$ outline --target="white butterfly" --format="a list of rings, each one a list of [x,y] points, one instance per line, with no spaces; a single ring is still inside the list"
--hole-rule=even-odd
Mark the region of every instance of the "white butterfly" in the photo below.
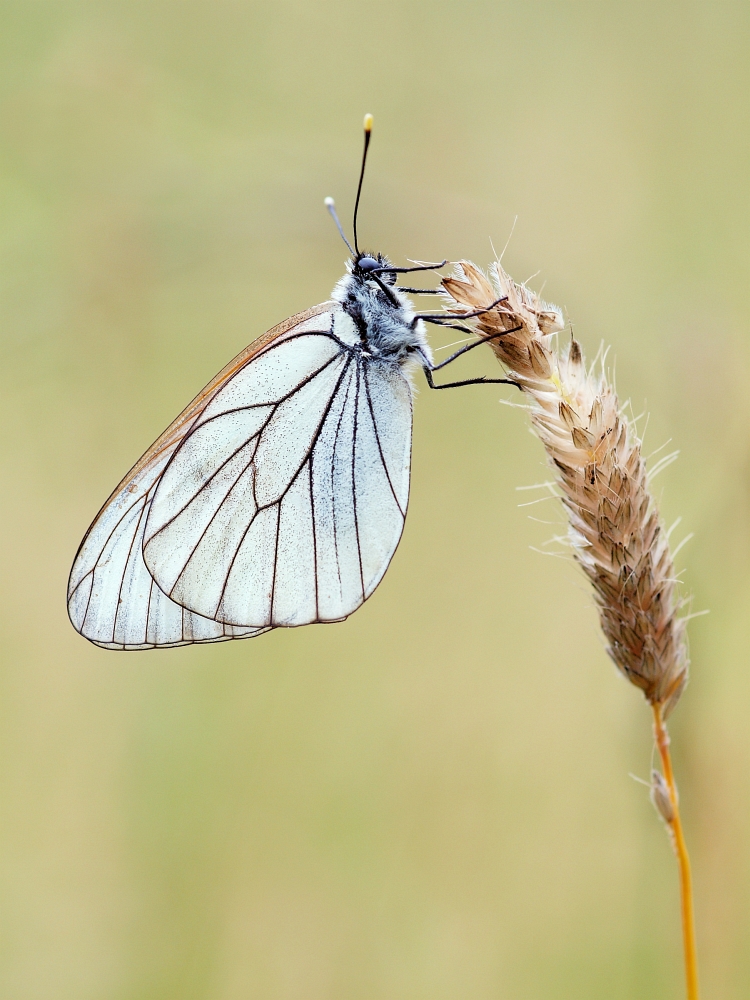
[[[507,380],[474,379],[435,387],[431,373],[482,341],[473,342],[440,365],[433,365],[422,318],[445,324],[446,315],[418,317],[405,292],[395,286],[397,272],[434,269],[442,264],[394,269],[385,257],[356,251],[329,301],[289,318],[253,342],[206,386],[143,456],[114,491],[87,532],[77,554],[68,584],[68,611],[75,629],[96,644],[109,649],[142,649],[251,637],[273,628],[344,620],[372,594],[386,571],[402,534],[409,493],[412,416],[411,366],[421,365],[432,388]]]

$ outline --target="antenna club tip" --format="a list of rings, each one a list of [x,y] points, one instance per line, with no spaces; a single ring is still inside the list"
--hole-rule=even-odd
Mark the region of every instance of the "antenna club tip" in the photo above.
[[[330,208],[334,207],[335,203],[333,198],[329,196],[328,196],[324,199],[324,203],[325,207],[330,209]]]
[[[373,124],[374,119],[372,114],[369,113],[364,115],[364,131],[369,134],[372,130]]]

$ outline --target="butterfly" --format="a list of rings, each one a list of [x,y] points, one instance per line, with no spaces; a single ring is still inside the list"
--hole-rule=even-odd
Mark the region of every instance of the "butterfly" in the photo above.
[[[431,389],[511,380],[478,378],[436,385],[432,374],[484,341],[476,340],[435,365],[426,337],[424,321],[475,332],[456,321],[481,314],[415,313],[408,294],[430,291],[396,286],[397,274],[440,270],[447,262],[395,268],[385,255],[359,251],[357,216],[373,120],[368,114],[353,224],[354,248],[346,238],[331,198],[325,202],[351,254],[346,273],[334,287],[331,300],[288,318],[251,343],[208,384],[161,435],[113,491],[88,530],[75,557],[68,584],[68,615],[77,632],[106,649],[135,650],[253,637],[274,628],[344,620],[372,594],[387,569],[402,534],[409,496],[412,420],[411,369],[421,366]]]

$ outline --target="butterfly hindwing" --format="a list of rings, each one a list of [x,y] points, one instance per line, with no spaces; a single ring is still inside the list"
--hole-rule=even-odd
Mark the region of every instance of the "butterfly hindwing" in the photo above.
[[[297,330],[267,348],[220,389],[186,435],[160,479],[146,521],[144,561],[160,588],[175,602],[204,617],[235,627],[264,628],[340,620],[353,612],[375,589],[390,561],[402,533],[408,493],[411,434],[411,387],[395,366],[368,360],[331,334],[309,324],[305,332]]]

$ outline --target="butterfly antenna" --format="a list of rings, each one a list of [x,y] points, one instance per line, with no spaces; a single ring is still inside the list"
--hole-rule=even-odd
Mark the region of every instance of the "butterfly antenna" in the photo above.
[[[355,253],[344,232],[336,211],[334,199],[331,197],[326,197],[324,201],[325,205],[332,217],[342,238],[350,251],[353,256]]]
[[[353,228],[355,251],[359,254],[357,231],[357,223],[358,211],[367,157],[373,123],[373,118],[372,114],[366,114],[364,118],[364,147],[360,174],[355,204],[353,222]]]

